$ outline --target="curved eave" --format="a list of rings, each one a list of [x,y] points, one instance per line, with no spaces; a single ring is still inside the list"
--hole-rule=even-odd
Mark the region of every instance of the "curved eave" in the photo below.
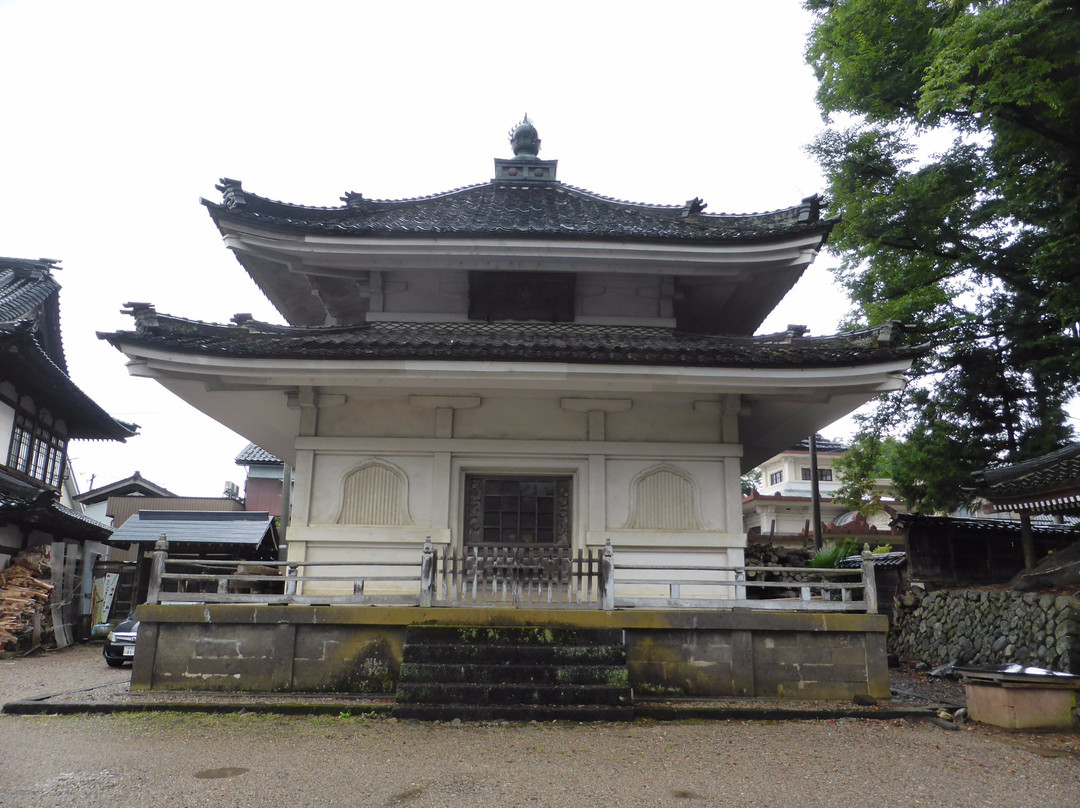
[[[69,438],[124,441],[137,433],[137,426],[114,419],[74,383],[52,360],[30,335],[0,340],[0,349],[6,349],[3,372],[22,392],[32,395],[66,422]]]
[[[212,390],[285,390],[308,386],[417,389],[445,386],[514,390],[603,390],[625,392],[666,392],[737,393],[753,395],[788,395],[811,391],[818,395],[858,391],[872,395],[902,388],[910,357],[822,367],[712,367],[508,361],[382,360],[244,358],[183,353],[151,347],[113,335],[109,340],[129,358],[128,367],[131,375],[158,379],[199,382]]]
[[[229,179],[222,187],[225,203],[202,200],[219,229],[226,230],[226,222],[254,227],[278,234],[328,235],[336,232],[356,236],[429,238],[448,235],[481,238],[542,234],[546,238],[668,242],[677,241],[725,242],[771,238],[807,229],[830,230],[834,222],[821,220],[816,196],[803,200],[801,204],[762,213],[716,214],[684,206],[656,205],[612,199],[565,183],[520,184],[497,182],[483,183],[421,198],[394,200],[358,200],[345,206],[319,207],[291,204],[265,198],[243,190],[239,182]]]
[[[673,276],[728,275],[804,267],[810,263],[827,236],[827,229],[816,228],[762,239],[715,242],[620,240],[503,235],[463,237],[426,234],[427,238],[411,238],[399,236],[333,236],[310,234],[282,234],[238,223],[234,228],[222,228],[223,243],[243,261],[246,256],[280,264],[290,271],[311,275],[350,276],[355,272],[367,270],[452,269],[497,269],[503,271],[540,271],[615,270],[626,273],[656,273]]]

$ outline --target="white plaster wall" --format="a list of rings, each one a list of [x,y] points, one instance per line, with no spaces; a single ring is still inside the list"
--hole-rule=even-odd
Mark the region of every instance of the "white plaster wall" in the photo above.
[[[424,540],[460,548],[464,517],[463,489],[466,475],[474,473],[564,475],[572,476],[572,532],[575,549],[599,549],[610,539],[621,563],[673,563],[738,566],[742,561],[745,543],[740,512],[738,447],[719,444],[720,426],[715,407],[697,407],[691,398],[659,394],[634,399],[626,410],[623,401],[599,399],[611,411],[590,413],[586,404],[564,402],[561,391],[539,394],[476,393],[470,400],[465,390],[443,391],[446,396],[461,396],[465,406],[452,410],[452,428],[448,432],[444,409],[441,436],[436,438],[437,414],[432,401],[422,404],[407,394],[360,398],[356,391],[338,390],[347,402],[319,409],[319,435],[297,439],[296,494],[289,546],[291,560],[364,562],[368,564],[418,565]],[[409,525],[388,526],[334,524],[341,509],[343,480],[352,470],[373,459],[388,463],[407,476]],[[636,477],[659,467],[674,469],[679,480],[693,480],[698,511],[694,529],[670,530],[654,526],[627,527]],[[734,592],[710,592],[709,597],[734,596]]]
[[[592,275],[580,273],[575,284],[575,321],[580,322],[619,320],[638,323],[671,318],[671,292],[661,278],[617,273]],[[385,271],[381,273],[382,293],[382,309],[369,316],[373,319],[408,319],[410,315],[446,315],[464,318],[468,311],[468,271],[473,270],[501,270],[502,266],[477,265],[474,259],[463,259],[461,270],[417,271]]]
[[[14,426],[14,409],[5,403],[0,402],[0,451],[3,455],[3,460],[6,461],[10,445],[11,438]]]
[[[659,277],[610,274],[591,276],[583,273],[578,276],[576,287],[576,310],[579,321],[587,321],[593,317],[657,318],[661,316],[662,281]],[[670,299],[666,302],[670,309]]]
[[[663,396],[646,398],[635,398],[632,408],[626,411],[606,414],[606,436],[608,440],[621,441],[664,441],[714,443],[720,441],[720,421],[713,413],[694,406],[695,400],[688,397]]]
[[[480,406],[473,409],[456,410],[454,416],[454,437],[463,439],[476,438],[512,440],[568,440],[581,441],[587,438],[587,413],[562,410],[559,395],[546,398],[524,397],[509,398],[485,396]]]
[[[468,309],[468,267],[460,271],[416,272],[382,272],[383,296],[383,311],[389,313],[453,313],[465,315]]]
[[[435,433],[436,412],[432,409],[410,406],[408,395],[388,395],[384,397],[364,396],[350,394],[343,405],[320,408],[318,419],[318,434],[326,436],[372,437],[432,437]]]

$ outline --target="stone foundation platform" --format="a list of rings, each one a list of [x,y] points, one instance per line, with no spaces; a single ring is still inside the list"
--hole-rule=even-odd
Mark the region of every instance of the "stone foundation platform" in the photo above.
[[[141,623],[131,683],[132,690],[242,692],[294,692],[385,693],[394,691],[401,669],[406,628],[411,625],[488,626],[534,626],[623,630],[630,683],[636,695],[711,698],[758,696],[800,699],[846,700],[858,695],[888,698],[889,684],[886,655],[887,618],[877,614],[634,609],[622,611],[471,608],[466,609],[360,606],[162,605],[139,607]]]

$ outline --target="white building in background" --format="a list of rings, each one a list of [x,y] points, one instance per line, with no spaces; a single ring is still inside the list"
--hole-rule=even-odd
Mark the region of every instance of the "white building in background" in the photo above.
[[[804,541],[813,535],[812,475],[809,438],[804,438],[756,467],[762,478],[756,490],[743,498],[744,527],[751,542],[760,538]],[[846,445],[818,436],[816,440],[821,522],[827,533],[846,535],[871,529],[877,532],[890,533],[890,521],[896,513],[894,499],[888,494],[889,480],[878,480],[885,509],[865,518],[848,511],[847,507],[833,498],[842,485],[842,475],[833,463],[847,451]]]

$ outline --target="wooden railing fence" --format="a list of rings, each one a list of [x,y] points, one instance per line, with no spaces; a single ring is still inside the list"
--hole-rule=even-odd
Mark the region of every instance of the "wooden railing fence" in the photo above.
[[[556,608],[703,608],[763,610],[878,612],[873,558],[868,549],[863,551],[861,569],[828,569],[655,564],[617,564],[610,542],[601,550],[481,546],[438,551],[430,540],[425,543],[419,565],[342,562],[259,562],[169,559],[164,535],[153,550],[148,603],[389,604],[429,606],[502,606]],[[765,575],[782,575],[786,580],[763,581]]]
[[[570,548],[471,546],[457,552],[445,546],[440,554],[429,541],[424,548],[421,569],[421,606],[469,606],[498,605],[560,607],[591,607],[614,608],[604,600],[610,600],[611,557],[610,547],[600,550],[578,550],[576,556]]]

